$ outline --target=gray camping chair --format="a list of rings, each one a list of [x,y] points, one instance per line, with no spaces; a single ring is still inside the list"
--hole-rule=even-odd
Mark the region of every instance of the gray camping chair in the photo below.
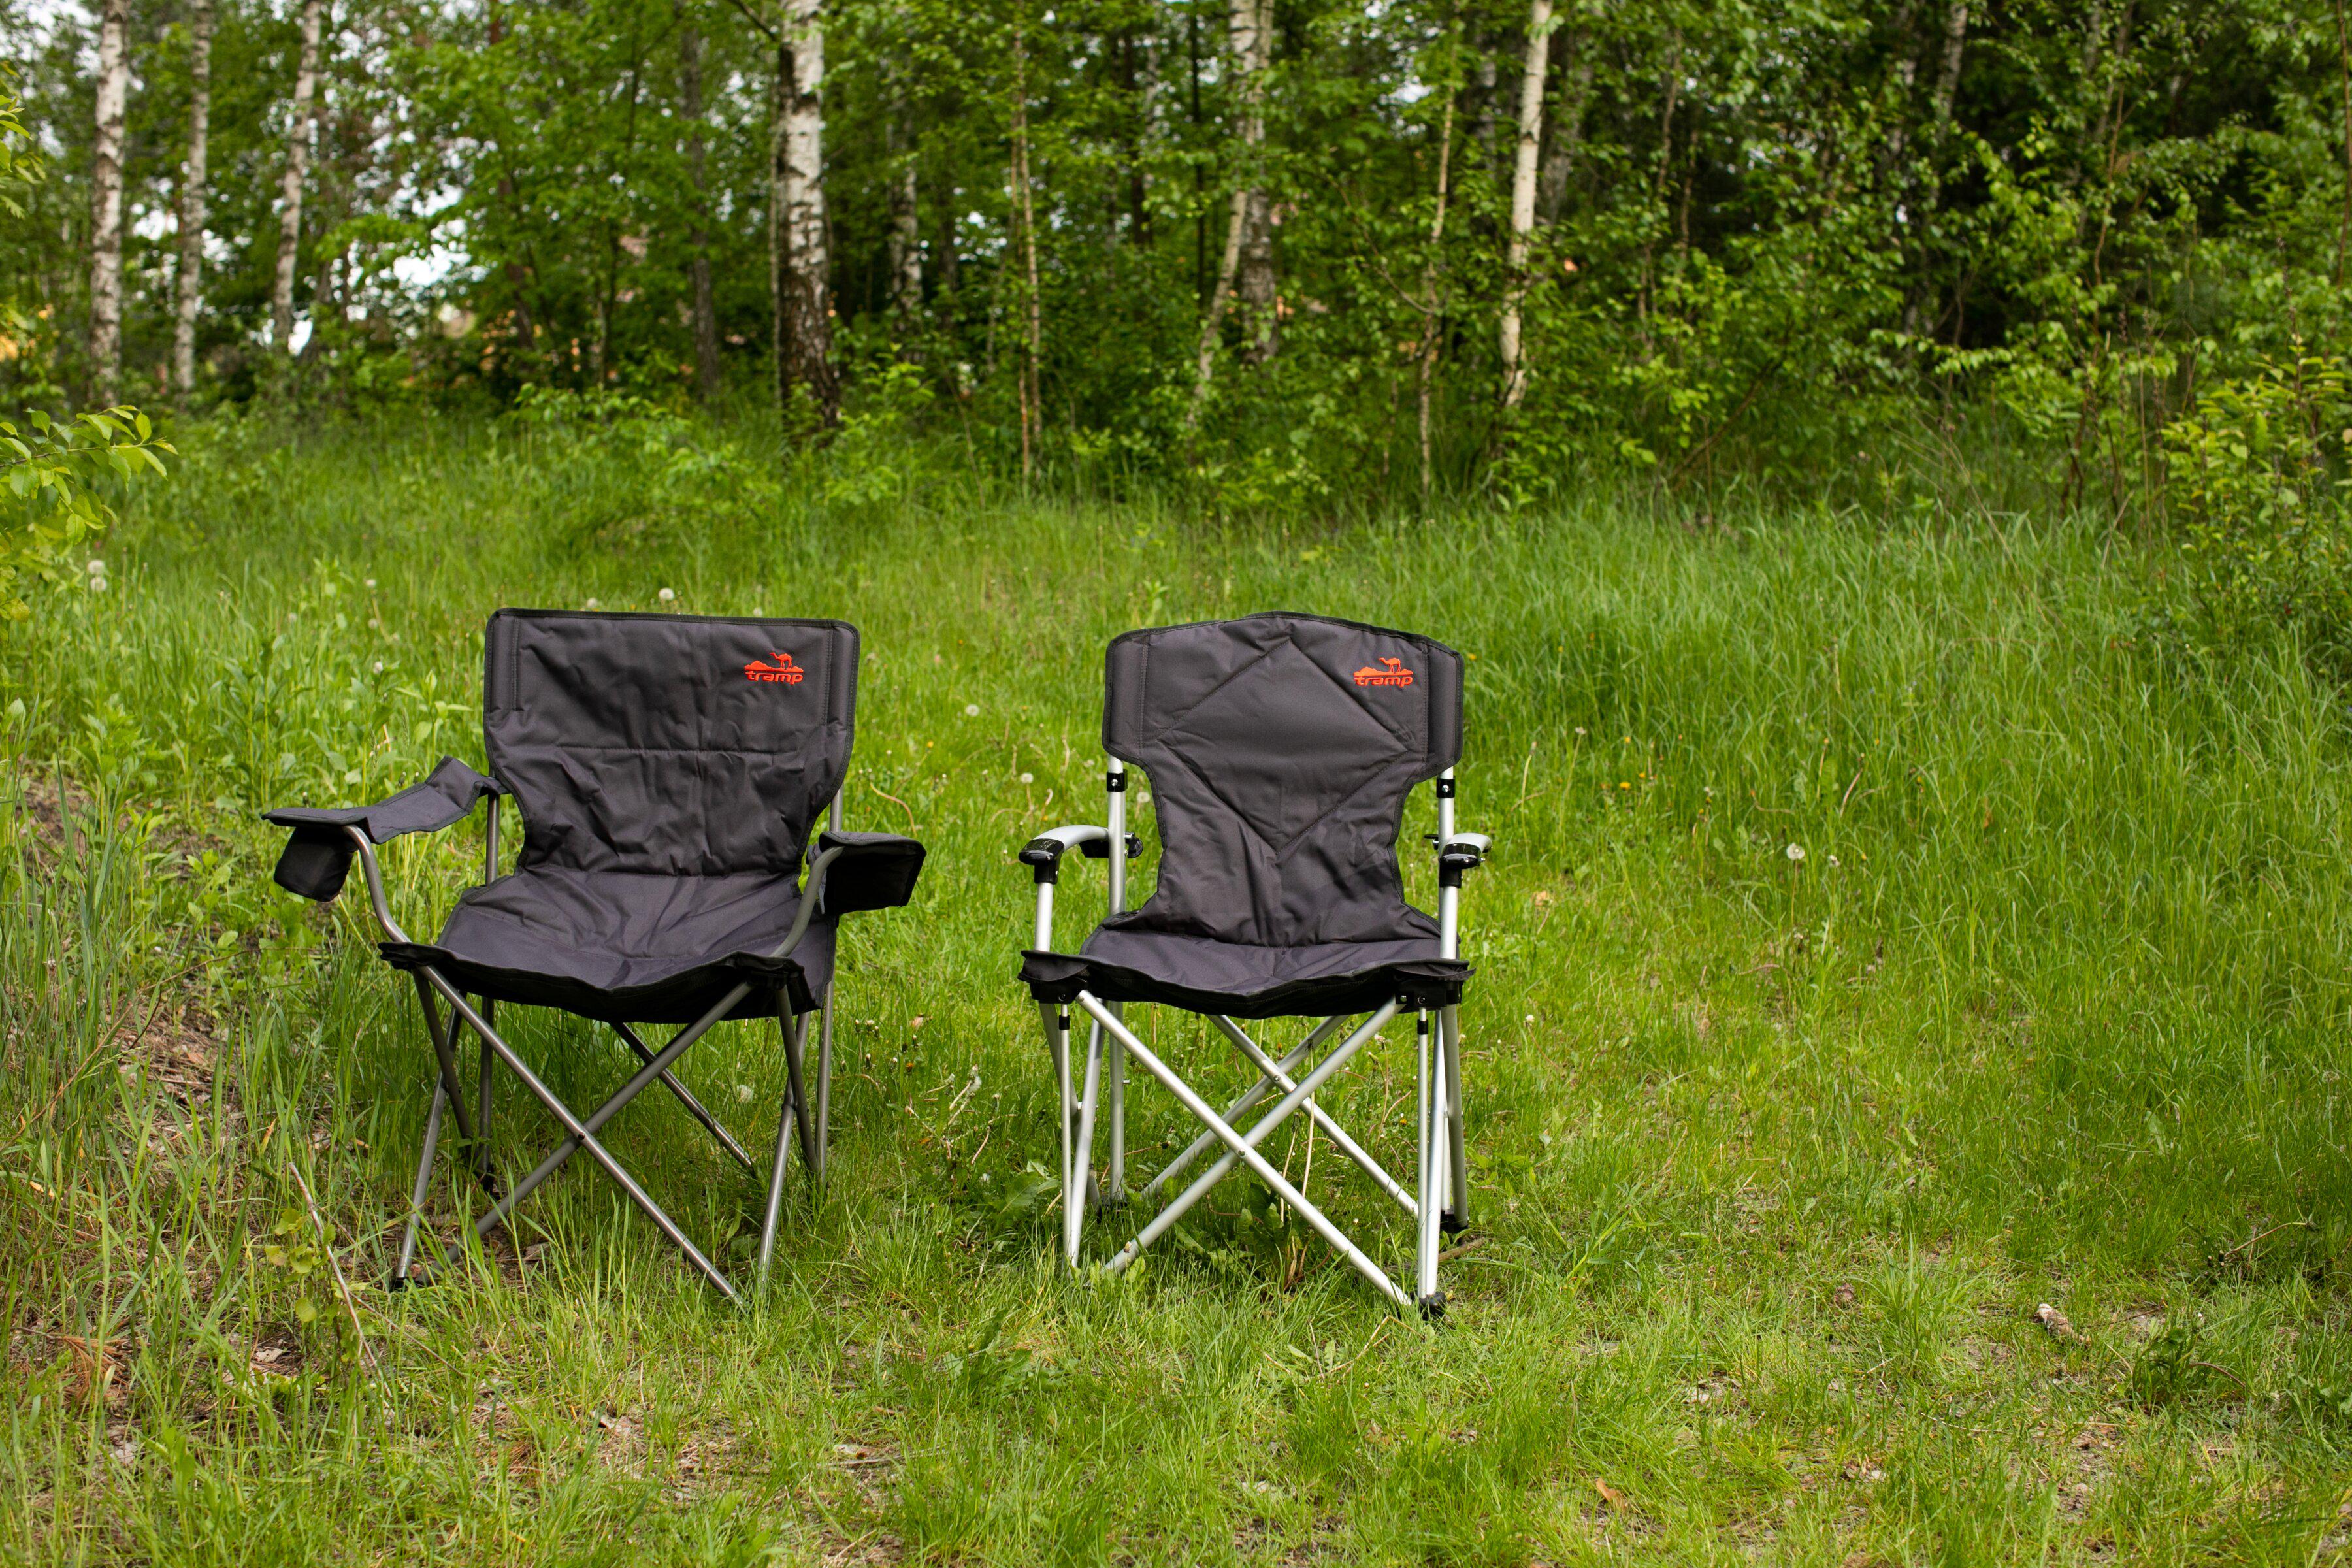
[[[731,1298],[734,1288],[596,1137],[604,1124],[656,1080],[756,1180],[762,1174],[749,1153],[671,1071],[680,1056],[720,1020],[774,1016],[782,1026],[788,1081],[770,1165],[759,1253],[761,1280],[769,1271],[793,1131],[813,1185],[821,1184],[827,1152],[835,926],[845,913],[906,904],[923,864],[923,847],[898,835],[843,833],[840,795],[852,752],[858,636],[845,622],[499,610],[486,635],[485,734],[488,776],[446,758],[429,779],[371,807],[274,809],[265,819],[293,831],[275,879],[302,897],[332,901],[358,856],[390,963],[413,976],[439,1069],[392,1289],[408,1285],[444,1116],[454,1117],[491,1206],[473,1226],[485,1237],[574,1153],[584,1150],[716,1288]],[[565,1105],[495,1029],[499,1002],[558,1008],[609,1026],[644,1065],[620,1089],[585,1117]],[[373,849],[394,837],[451,826],[488,798],[484,884],[463,893],[436,942],[413,942],[394,920]],[[495,1063],[503,1063],[567,1134],[524,1179],[501,1194],[491,1171],[488,1136]],[[523,846],[511,872],[499,874],[499,799],[510,795],[522,811]],[[454,1053],[461,1024],[482,1042],[478,1093],[470,1115]],[[810,1013],[819,1019],[814,1094],[804,1085],[803,1045]],[[633,1026],[683,1026],[657,1052]]]
[[[1273,614],[1125,634],[1108,647],[1106,697],[1107,823],[1058,827],[1023,848],[1038,887],[1035,940],[1021,972],[1040,1008],[1060,1086],[1065,1257],[1077,1266],[1097,1120],[1108,1123],[1108,1161],[1095,1203],[1108,1207],[1125,1200],[1125,1060],[1131,1058],[1207,1130],[1141,1190],[1154,1198],[1215,1144],[1224,1151],[1104,1266],[1119,1273],[1235,1166],[1243,1163],[1395,1304],[1438,1316],[1440,1237],[1466,1224],[1458,1001],[1471,968],[1458,956],[1457,908],[1463,875],[1484,860],[1489,840],[1454,829],[1454,780],[1462,728],[1462,659],[1428,638],[1318,616]],[[1401,1287],[1258,1152],[1265,1140],[1299,1110],[1416,1223],[1414,1289]],[[1317,1092],[1403,1009],[1415,1015],[1419,1082],[1416,1184],[1409,1191],[1316,1101]],[[1127,1026],[1129,1003],[1158,1003],[1207,1016],[1261,1077],[1221,1114]],[[1072,848],[1109,861],[1109,915],[1074,953],[1054,949],[1053,898],[1063,857]],[[1438,798],[1439,916],[1406,905],[1395,848],[1409,790],[1434,778]],[[1125,822],[1129,764],[1148,773],[1163,844],[1156,892],[1139,910],[1125,910],[1125,863],[1139,848]],[[1279,1059],[1239,1022],[1299,1015],[1321,1020]],[[1072,1005],[1090,1019],[1082,1071],[1071,1059]],[[1362,1019],[1309,1068],[1307,1060],[1355,1017]],[[1244,1128],[1237,1119],[1272,1094],[1276,1103]]]

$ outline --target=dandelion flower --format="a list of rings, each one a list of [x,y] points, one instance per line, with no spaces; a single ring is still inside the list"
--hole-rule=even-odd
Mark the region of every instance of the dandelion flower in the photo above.
[[[373,667],[375,673],[382,673],[385,668],[383,660],[375,660]]]
[[[593,596],[585,600],[584,608],[593,610],[599,607],[599,600]]]
[[[1832,853],[1827,857],[1827,864],[1832,868],[1837,868],[1842,865],[1838,857]]]
[[[94,576],[90,581],[89,585],[92,592],[102,593],[108,591],[109,584],[107,579],[102,576]]]
[[[1527,1015],[1524,1021],[1528,1024],[1532,1024],[1536,1021],[1535,1015]]]
[[[656,596],[659,601],[666,604],[673,602],[676,597],[675,591],[667,587],[663,587],[658,592]]]
[[[103,574],[106,569],[103,560],[93,556],[87,563],[86,569],[91,575],[95,576]]]
[[[377,585],[377,580],[372,577],[363,579],[363,586],[369,589],[374,589]]]
[[[1791,862],[1801,862],[1806,857],[1806,851],[1801,845],[1791,842],[1786,847],[1785,853],[1787,858]]]
[[[982,710],[977,703],[968,703],[963,710],[967,717],[978,717]]]
[[[754,1091],[750,1084],[739,1083],[736,1087],[736,1094],[740,1102],[749,1103],[754,1100]]]
[[[1034,784],[1034,773],[1024,771],[1019,776],[1019,782],[1025,785]]]

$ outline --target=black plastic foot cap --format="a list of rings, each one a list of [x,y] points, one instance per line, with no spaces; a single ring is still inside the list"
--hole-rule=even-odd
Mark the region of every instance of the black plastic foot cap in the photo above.
[[[1449,1236],[1461,1234],[1468,1228],[1466,1220],[1452,1210],[1441,1210],[1440,1227],[1442,1232]]]
[[[1448,1298],[1443,1290],[1420,1299],[1417,1304],[1423,1319],[1433,1324],[1443,1321]]]

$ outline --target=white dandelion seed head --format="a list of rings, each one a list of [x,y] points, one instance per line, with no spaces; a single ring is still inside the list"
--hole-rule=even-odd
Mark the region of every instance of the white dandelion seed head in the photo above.
[[[736,1096],[740,1102],[749,1103],[754,1100],[754,1091],[750,1084],[739,1083],[735,1088]]]
[[[1019,782],[1025,785],[1034,784],[1034,773],[1024,771],[1019,776]]]
[[[674,601],[677,596],[673,589],[667,587],[663,587],[658,592],[656,596],[659,602],[667,604]]]
[[[593,596],[585,600],[584,608],[593,610],[599,607],[599,600]]]
[[[1579,726],[1574,729],[1574,733],[1580,737],[1585,736],[1589,733],[1585,727]]]
[[[1537,1021],[1535,1015],[1527,1015],[1524,1021],[1528,1024],[1532,1024]]]
[[[86,563],[86,569],[91,575],[102,575],[106,569],[104,561],[100,558],[93,557]]]
[[[373,667],[374,672],[379,674],[383,671],[385,667],[383,661],[380,660],[375,660]]]
[[[1832,853],[1827,857],[1827,864],[1832,868],[1837,868],[1842,865],[1839,857]]]
[[[363,579],[363,586],[369,589],[374,589],[377,585],[377,580],[372,577]]]
[[[982,711],[978,703],[968,703],[963,710],[966,717],[978,717]]]
[[[89,581],[89,586],[92,592],[100,593],[106,592],[109,586],[108,580],[102,576],[93,576]]]
[[[1801,862],[1806,857],[1806,851],[1801,845],[1791,842],[1786,847],[1785,853],[1787,858],[1792,862]]]

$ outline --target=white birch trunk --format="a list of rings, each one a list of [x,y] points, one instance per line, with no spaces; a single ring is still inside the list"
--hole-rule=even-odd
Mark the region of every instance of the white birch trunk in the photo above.
[[[1240,75],[1242,111],[1238,130],[1250,177],[1232,194],[1226,237],[1216,281],[1199,339],[1195,386],[1185,421],[1187,431],[1196,427],[1213,384],[1215,351],[1255,222],[1270,217],[1263,194],[1255,188],[1255,159],[1264,141],[1263,74],[1267,57],[1268,29],[1267,0],[1233,0],[1229,33]],[[1267,256],[1267,294],[1271,296],[1270,255]]]
[[[824,121],[822,94],[824,63],[821,0],[788,0],[777,145],[778,205],[782,245],[779,328],[783,340],[782,388],[787,391],[795,382],[807,387],[824,427],[837,421],[838,388],[831,360],[829,272],[823,174]]]
[[[1528,285],[1527,271],[1530,237],[1534,225],[1542,125],[1542,107],[1548,70],[1552,0],[1531,0],[1527,49],[1518,106],[1517,138],[1511,195],[1507,292],[1500,329],[1499,348],[1504,372],[1503,405],[1507,411],[1517,409],[1528,384],[1522,342],[1523,306]]]
[[[306,0],[286,165],[281,188],[279,238],[272,298],[273,348],[281,354],[290,354],[304,189],[313,140],[318,67],[324,6],[323,0]]]
[[[123,180],[122,156],[129,75],[128,45],[128,0],[106,0],[101,12],[93,154],[89,349],[96,401],[111,406],[118,398],[121,353]]]
[[[181,178],[173,359],[174,384],[184,399],[192,394],[194,388],[196,325],[201,308],[204,239],[207,220],[207,172],[210,96],[210,58],[214,16],[213,0],[192,0],[190,14],[192,90],[187,150]]]

